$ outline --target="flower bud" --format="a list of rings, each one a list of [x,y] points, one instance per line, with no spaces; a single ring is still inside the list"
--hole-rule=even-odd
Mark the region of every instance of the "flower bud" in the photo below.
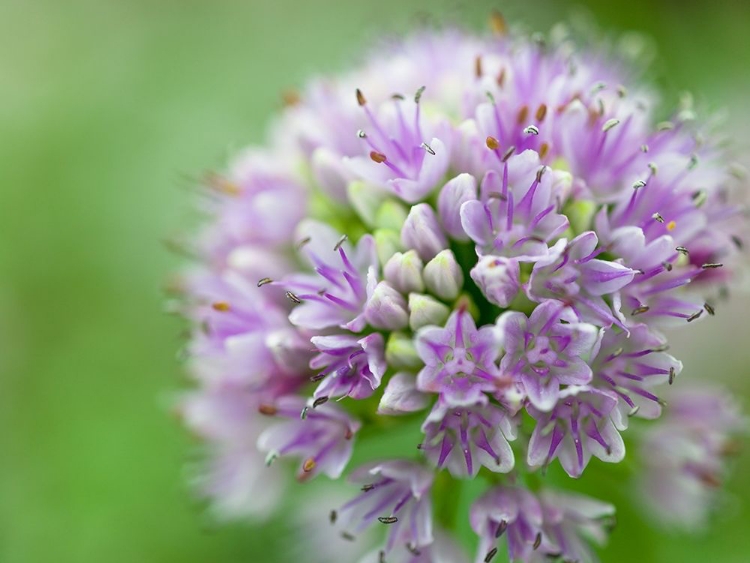
[[[410,293],[408,305],[410,313],[409,320],[409,325],[411,329],[415,331],[424,326],[431,325],[435,325],[442,326],[450,315],[450,309],[444,304],[430,296],[416,293]]]
[[[421,203],[412,207],[401,230],[401,241],[405,247],[414,249],[425,262],[431,259],[442,250],[448,246],[446,238],[439,225],[434,211],[427,203]]]
[[[382,281],[378,283],[366,304],[364,312],[365,318],[369,324],[378,329],[395,330],[405,328],[408,324],[408,314],[404,297],[388,283]]]
[[[333,151],[324,147],[320,147],[313,152],[311,160],[311,171],[317,185],[327,194],[337,200],[344,200],[347,192],[347,182],[351,175],[344,165],[339,155]]]
[[[477,198],[477,184],[475,178],[469,174],[464,173],[457,176],[445,184],[438,197],[438,212],[441,223],[446,232],[453,238],[457,240],[465,241],[469,240],[461,225],[460,212],[460,208],[463,203]]]
[[[422,261],[414,250],[410,250],[405,253],[397,252],[389,259],[384,268],[384,277],[395,289],[404,294],[424,291],[424,284],[422,278],[422,273],[423,265]]]
[[[520,266],[517,260],[488,255],[481,258],[477,264],[470,272],[471,277],[480,288],[488,301],[502,307],[508,307],[517,294],[520,288]]]
[[[414,375],[402,372],[394,375],[389,381],[383,393],[378,409],[378,414],[396,415],[419,411],[425,408],[428,404],[429,400],[428,395],[422,393],[416,389],[416,381]]]
[[[376,211],[375,218],[375,225],[379,228],[387,228],[397,231],[401,229],[405,222],[407,217],[407,210],[403,204],[392,199],[388,199],[382,203]]]
[[[393,332],[389,336],[385,351],[386,361],[388,365],[397,369],[403,368],[408,369],[412,369],[422,367],[423,363],[417,352],[412,338],[402,333]]]
[[[377,187],[363,181],[353,181],[348,184],[347,189],[347,193],[349,201],[365,224],[371,227],[376,224],[376,215],[378,210],[388,195]]]
[[[403,247],[398,232],[390,229],[378,229],[373,233],[375,241],[378,257],[381,264],[386,264],[394,254],[403,250]]]
[[[463,274],[461,269],[452,251],[447,249],[438,253],[425,267],[423,272],[423,276],[427,289],[439,298],[450,301],[457,297],[464,283]]]

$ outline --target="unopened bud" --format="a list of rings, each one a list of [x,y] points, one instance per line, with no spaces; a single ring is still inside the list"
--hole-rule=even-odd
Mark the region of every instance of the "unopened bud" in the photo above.
[[[450,301],[457,297],[463,285],[464,281],[462,270],[457,261],[455,256],[451,250],[446,249],[438,253],[424,268],[423,276],[427,289],[439,298]]]
[[[410,313],[409,320],[409,326],[414,332],[423,326],[432,325],[442,326],[448,318],[450,314],[450,309],[443,303],[430,296],[416,293],[410,293],[409,298],[408,305]]]
[[[378,329],[395,330],[405,328],[408,324],[408,314],[405,299],[396,289],[386,282],[381,281],[377,285],[374,290],[372,295],[366,303],[364,311],[365,318],[369,324]]]
[[[477,198],[477,184],[475,178],[469,174],[464,173],[450,180],[442,189],[438,197],[438,211],[440,220],[444,228],[448,235],[457,240],[465,241],[469,240],[461,225],[460,212],[460,208],[463,203]]]
[[[430,260],[442,250],[448,246],[445,235],[440,227],[433,209],[427,203],[420,203],[412,207],[401,230],[401,241],[405,247],[415,249],[424,262]]]
[[[397,252],[389,259],[384,268],[384,277],[395,289],[404,294],[408,294],[412,292],[420,292],[424,291],[424,285],[422,277],[423,262],[414,250],[410,250],[404,253]]]

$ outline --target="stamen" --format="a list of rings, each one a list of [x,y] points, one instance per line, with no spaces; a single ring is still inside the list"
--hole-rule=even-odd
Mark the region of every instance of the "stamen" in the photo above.
[[[355,536],[354,536],[348,532],[344,531],[342,531],[340,535],[342,538],[348,541],[352,541],[352,542],[356,540]]]
[[[484,559],[484,563],[490,563],[497,553],[498,552],[498,548],[497,547],[493,547],[486,555]]]
[[[376,151],[371,151],[369,157],[370,155],[371,161],[372,160],[377,163],[382,163],[386,161],[387,159],[386,155],[383,154]]]
[[[648,306],[640,306],[632,311],[630,315],[634,316],[648,312],[651,308]]]
[[[501,161],[505,163],[512,156],[516,149],[516,147],[514,146],[510,146],[503,154],[501,160]]]
[[[486,139],[486,146],[491,150],[495,150],[499,149],[500,145],[498,140],[492,136],[488,136]]]
[[[687,322],[689,323],[697,319],[703,314],[704,310],[702,309],[700,310],[689,317],[687,318]]]
[[[505,19],[499,11],[493,10],[491,13],[489,22],[492,32],[499,36],[503,36],[507,34],[508,30],[507,24]]]
[[[708,195],[706,190],[702,189],[698,190],[692,194],[692,201],[696,208],[700,208],[707,200]]]
[[[421,551],[419,550],[417,546],[410,543],[407,543],[406,547],[408,551],[417,557],[421,555]]]
[[[287,298],[291,301],[296,304],[301,304],[302,300],[295,294],[288,290],[285,294]]]
[[[674,129],[674,125],[672,122],[668,121],[664,121],[657,124],[656,129],[660,132],[670,131],[670,130]]]
[[[547,155],[549,151],[549,145],[546,141],[540,146],[539,155],[540,159],[544,159]]]
[[[673,268],[672,264],[666,261],[662,263],[662,265],[666,271],[671,272]]]
[[[388,517],[378,517],[378,521],[382,523],[383,524],[389,525],[398,522],[398,517],[394,516],[390,516]]]
[[[297,105],[301,102],[301,97],[298,91],[294,90],[287,90],[282,93],[282,102],[285,107],[292,107]]]
[[[381,550],[378,555],[378,563],[386,563],[385,556],[385,551]]]
[[[547,105],[543,103],[537,108],[537,110],[535,114],[536,121],[540,123],[545,119],[547,112]]]
[[[714,316],[715,314],[715,310],[713,306],[708,303],[704,303],[704,308],[706,311],[710,316]]]
[[[648,166],[650,173],[650,177],[656,176],[658,169],[657,165],[653,162],[649,162],[647,166]]]
[[[361,487],[361,491],[365,492],[369,492],[371,490],[375,488],[375,485],[373,484],[366,484]]]
[[[618,119],[613,118],[606,121],[602,127],[602,132],[607,132],[616,126],[620,123],[620,120]]]
[[[310,377],[309,380],[312,382],[316,382],[321,380],[325,378],[327,374],[323,372],[317,374]]]
[[[618,85],[616,89],[617,93],[620,98],[623,98],[627,96],[627,91],[626,87],[622,85]]]
[[[666,228],[669,231],[673,231],[676,227],[676,221],[672,220],[667,223]]]
[[[357,137],[361,139],[363,139],[367,138],[367,136],[364,130],[360,129],[357,132]]]
[[[642,144],[640,148],[641,152],[646,153],[648,153],[649,152],[649,148],[647,144]]]
[[[420,104],[421,98],[426,88],[426,86],[421,86],[417,91],[414,96],[414,100],[416,104]]]
[[[539,134],[539,130],[537,126],[533,125],[529,125],[522,131],[527,134],[535,135],[535,136]]]
[[[637,180],[637,181],[633,183],[632,188],[635,190],[637,190],[646,186],[646,182],[642,180]]]
[[[628,413],[629,418],[630,417],[634,416],[639,412],[640,408],[641,407],[637,405],[631,409]]]
[[[669,385],[672,385],[676,376],[676,371],[674,367],[670,367],[669,372],[669,379],[668,381]]]
[[[744,245],[742,239],[735,235],[732,235],[731,238],[732,241],[738,249],[742,249]]]
[[[311,241],[311,238],[312,237],[308,236],[299,241],[296,247],[297,250],[300,250]]]
[[[506,69],[503,67],[497,77],[496,80],[497,83],[500,88],[503,88],[505,82],[506,74]]]
[[[695,168],[698,164],[698,157],[695,153],[690,156],[690,160],[688,164],[688,170],[691,170]]]
[[[483,73],[481,56],[476,56],[475,61],[475,74],[477,78],[481,77]]]
[[[714,269],[723,267],[723,263],[706,263],[701,266],[702,269]]]
[[[420,146],[422,148],[430,154],[434,156],[436,155],[436,153],[426,142],[422,142]]]
[[[308,412],[310,407],[306,406],[301,410],[300,417],[301,420],[305,420],[307,417]]]
[[[500,538],[507,529],[508,525],[507,521],[503,520],[499,523],[495,533],[495,538]]]
[[[677,252],[687,256],[689,253],[688,249],[683,246],[677,246],[675,249]]]
[[[356,98],[359,106],[363,106],[366,105],[367,101],[362,92],[358,87],[356,90]]]
[[[220,301],[218,302],[213,302],[212,307],[215,311],[220,312],[226,312],[230,311],[230,304],[224,301]]]
[[[277,409],[275,406],[266,404],[262,404],[258,406],[259,413],[268,416],[272,416],[276,414],[277,413]]]
[[[653,219],[660,223],[664,223],[664,219],[662,215],[657,212],[658,213],[654,213],[652,216]]]
[[[315,408],[324,404],[329,400],[329,396],[322,396],[316,399],[315,399],[312,406]]]
[[[261,279],[257,282],[257,287],[261,287],[268,284],[273,282],[274,281],[270,278],[266,277]]]
[[[331,510],[329,516],[329,520],[331,524],[335,524],[335,523],[337,519],[338,515],[336,510]]]
[[[540,546],[542,541],[542,533],[538,532],[535,540],[533,546],[533,550],[537,550]]]
[[[302,466],[302,470],[306,473],[308,473],[312,471],[316,466],[317,465],[316,461],[312,458],[307,458],[304,462]]]
[[[527,120],[529,112],[529,109],[527,105],[525,105],[520,108],[517,118],[517,122],[519,126],[520,125]]]
[[[333,251],[339,251],[344,242],[348,241],[348,237],[345,233],[337,242],[334,247]]]

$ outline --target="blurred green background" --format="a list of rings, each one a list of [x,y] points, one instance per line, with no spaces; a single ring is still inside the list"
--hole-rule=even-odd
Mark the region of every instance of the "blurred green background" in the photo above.
[[[181,343],[179,321],[164,314],[161,284],[180,263],[159,242],[188,226],[190,196],[181,178],[221,166],[232,149],[261,139],[269,115],[280,106],[280,92],[318,71],[339,69],[380,32],[404,30],[427,15],[482,27],[492,7],[541,31],[583,6],[607,31],[640,30],[653,38],[661,55],[652,72],[672,101],[683,88],[715,107],[733,111],[728,126],[738,143],[750,141],[747,101],[750,90],[750,3],[735,0],[693,1],[615,0],[597,1],[527,0],[522,2],[381,0],[371,2],[216,0],[1,0],[0,13],[0,563],[277,561],[283,543],[295,539],[273,527],[216,526],[186,490],[184,465],[195,446],[167,411],[170,394],[184,385],[174,354]],[[745,452],[738,461],[726,505],[708,534],[684,536],[659,533],[634,510],[621,510],[618,527],[603,557],[606,562],[750,562],[750,456]],[[690,336],[682,335],[674,347],[692,375],[726,380],[739,395],[750,396],[746,314],[750,298],[735,299],[732,313],[701,324]]]

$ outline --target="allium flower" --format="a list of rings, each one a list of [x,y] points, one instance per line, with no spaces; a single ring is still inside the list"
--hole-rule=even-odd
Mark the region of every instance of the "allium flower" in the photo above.
[[[724,474],[723,457],[743,419],[709,384],[702,394],[678,393],[664,401],[664,388],[682,386],[682,363],[668,352],[666,328],[714,316],[718,297],[737,284],[741,248],[748,234],[724,147],[699,125],[695,110],[683,104],[668,123],[654,122],[655,97],[635,80],[634,63],[611,49],[581,45],[558,27],[548,40],[513,31],[495,14],[492,34],[476,35],[460,30],[429,31],[382,43],[351,72],[313,79],[284,109],[265,148],[249,148],[222,173],[207,176],[209,222],[191,246],[200,261],[182,278],[185,300],[180,307],[192,325],[187,355],[196,386],[178,405],[186,424],[207,443],[208,460],[197,486],[222,516],[270,516],[280,499],[286,463],[313,492],[322,476],[359,483],[361,493],[339,507],[329,506],[332,535],[351,542],[368,529],[388,533],[378,548],[340,551],[365,562],[455,563],[464,560],[452,536],[468,518],[479,539],[475,561],[490,563],[507,537],[508,558],[515,562],[598,561],[592,546],[606,540],[614,510],[611,504],[547,488],[545,470],[556,458],[570,477],[581,478],[593,457],[613,464],[625,458],[624,433],[644,459],[637,481],[649,496],[654,514],[678,516],[689,525],[702,526],[713,488]],[[461,489],[469,479],[486,488],[467,515]],[[350,471],[350,460],[368,461],[383,453],[387,459]],[[632,431],[636,416],[652,427]]]

